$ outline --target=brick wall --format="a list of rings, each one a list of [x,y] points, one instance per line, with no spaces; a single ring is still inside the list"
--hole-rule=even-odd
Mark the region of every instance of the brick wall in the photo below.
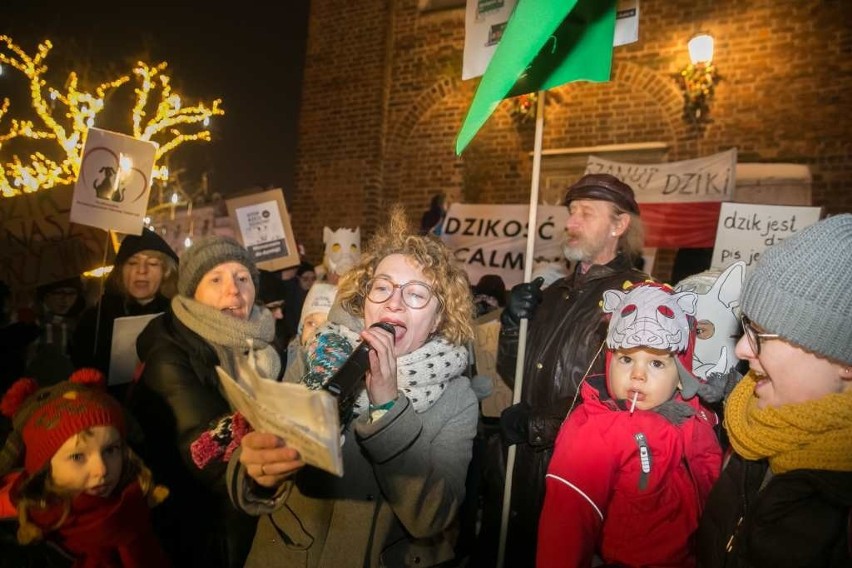
[[[544,149],[658,141],[668,144],[668,160],[689,159],[737,146],[740,161],[807,163],[813,174],[813,202],[831,213],[852,211],[852,33],[852,2],[841,0],[641,0],[640,42],[614,50],[612,82],[600,84],[571,84],[547,92]],[[521,203],[528,201],[534,124],[519,124],[509,116],[509,103],[504,101],[461,157],[454,156],[454,141],[479,80],[460,81],[464,30],[464,9],[420,13],[417,0],[312,0],[300,127],[297,184],[290,206],[296,235],[316,262],[322,258],[322,227],[362,227],[362,235],[368,236],[394,201],[403,202],[415,224],[434,193],[442,190],[466,202]],[[682,119],[682,97],[673,76],[687,62],[686,41],[699,29],[710,31],[716,39],[715,61],[723,78],[711,107],[712,123],[700,131]]]

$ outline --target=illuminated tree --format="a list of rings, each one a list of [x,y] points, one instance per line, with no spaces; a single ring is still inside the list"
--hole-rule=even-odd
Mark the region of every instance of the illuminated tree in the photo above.
[[[61,90],[49,85],[45,76],[48,67],[43,63],[53,46],[49,39],[38,45],[36,55],[31,57],[7,36],[0,35],[0,66],[8,66],[22,73],[28,81],[32,109],[36,119],[9,118],[9,127],[0,127],[0,195],[7,197],[51,188],[57,185],[73,183],[79,171],[86,130],[95,125],[97,115],[104,109],[104,100],[107,93],[135,80],[135,102],[130,110],[133,136],[138,139],[157,143],[153,178],[164,179],[168,177],[167,168],[158,165],[164,156],[185,142],[210,140],[210,131],[206,129],[212,116],[224,114],[219,98],[208,104],[200,102],[194,106],[182,106],[181,96],[172,90],[169,76],[163,73],[167,66],[166,62],[151,66],[139,61],[131,73],[104,83],[91,92],[80,90],[77,74],[72,71]],[[14,139],[24,139],[34,143],[44,140],[56,142],[52,152],[34,151],[26,161],[16,155],[6,156],[2,148]],[[0,126],[4,123],[11,108],[11,101],[5,97],[0,104]]]

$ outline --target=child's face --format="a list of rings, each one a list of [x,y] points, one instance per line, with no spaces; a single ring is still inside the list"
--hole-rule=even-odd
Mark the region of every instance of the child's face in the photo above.
[[[630,349],[618,349],[613,354],[609,371],[609,381],[610,389],[615,398],[630,401],[637,395],[636,409],[647,410],[652,409],[671,399],[679,383],[679,376],[673,355],[668,352],[645,348],[634,348]]]
[[[97,426],[70,437],[59,449],[50,461],[53,482],[60,491],[75,495],[84,492],[92,496],[108,497],[115,488],[121,475],[123,462],[122,440],[117,429],[111,426]]]
[[[300,341],[302,346],[306,346],[309,341],[313,338],[316,331],[327,319],[327,314],[320,312],[312,312],[311,314],[307,315],[304,321]]]

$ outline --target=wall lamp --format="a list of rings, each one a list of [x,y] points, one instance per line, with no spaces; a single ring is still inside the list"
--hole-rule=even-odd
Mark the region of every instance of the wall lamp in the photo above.
[[[708,122],[709,106],[714,94],[715,87],[721,78],[717,73],[715,65],[713,64],[714,40],[710,34],[703,32],[695,35],[690,39],[687,45],[691,62],[681,70],[678,76],[684,97],[684,117],[697,124]]]

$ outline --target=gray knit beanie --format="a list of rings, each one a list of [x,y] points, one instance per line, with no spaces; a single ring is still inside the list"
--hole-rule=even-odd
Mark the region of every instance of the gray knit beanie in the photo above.
[[[787,340],[809,351],[847,365],[852,364],[852,214],[842,214],[830,217],[813,225],[769,248],[760,256],[753,272],[745,283],[742,299],[742,312],[768,332],[778,334]]]
[[[233,261],[242,264],[250,271],[256,290],[259,286],[259,273],[250,252],[236,241],[230,238],[219,236],[209,236],[193,244],[182,253],[180,260],[178,283],[178,293],[187,297],[193,297],[199,282],[208,271],[220,264]]]

